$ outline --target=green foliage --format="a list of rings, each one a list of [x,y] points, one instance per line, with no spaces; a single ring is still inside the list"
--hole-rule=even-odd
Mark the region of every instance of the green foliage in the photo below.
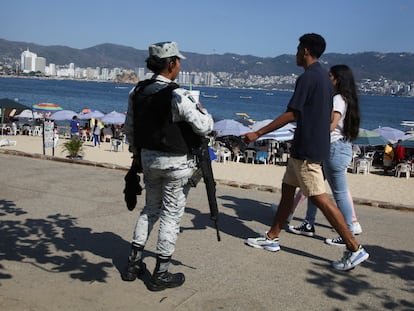
[[[68,141],[67,141],[63,144],[63,148],[67,153],[69,158],[78,158],[82,156],[83,156],[83,141],[82,141],[79,139],[72,139]]]

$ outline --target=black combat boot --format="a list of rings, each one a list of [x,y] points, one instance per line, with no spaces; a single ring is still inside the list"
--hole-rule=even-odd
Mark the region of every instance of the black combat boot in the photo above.
[[[158,256],[156,266],[153,274],[148,284],[148,289],[152,291],[161,291],[167,288],[173,288],[181,286],[185,282],[185,277],[183,273],[179,273],[173,274],[168,272],[168,268],[170,261],[171,257],[164,257]]]
[[[121,278],[125,281],[133,281],[140,276],[143,275],[146,270],[146,266],[144,262],[143,264],[142,257],[143,246],[138,246],[132,245],[131,250],[131,254],[128,259],[128,264],[126,272]]]

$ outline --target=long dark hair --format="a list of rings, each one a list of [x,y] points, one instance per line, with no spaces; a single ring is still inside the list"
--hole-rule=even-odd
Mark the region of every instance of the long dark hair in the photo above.
[[[356,85],[352,71],[347,65],[335,65],[330,68],[330,72],[332,76],[336,79],[335,91],[335,95],[339,94],[343,97],[347,104],[347,108],[344,120],[343,131],[344,137],[348,140],[354,140],[358,136],[360,121],[359,101],[356,89]]]

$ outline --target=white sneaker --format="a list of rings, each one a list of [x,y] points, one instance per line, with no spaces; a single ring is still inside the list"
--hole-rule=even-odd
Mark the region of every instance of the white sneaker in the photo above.
[[[362,233],[362,231],[363,233],[362,228],[359,222],[353,222],[353,231],[354,235],[358,235]]]
[[[255,238],[250,238],[246,239],[245,244],[255,248],[259,248],[274,252],[279,251],[280,249],[278,238],[273,239],[269,239],[266,232],[264,236]]]
[[[356,251],[354,252],[347,250],[344,253],[343,257],[339,260],[332,263],[332,265],[336,270],[347,271],[352,269],[356,266],[369,258],[369,255],[361,245],[360,245]]]

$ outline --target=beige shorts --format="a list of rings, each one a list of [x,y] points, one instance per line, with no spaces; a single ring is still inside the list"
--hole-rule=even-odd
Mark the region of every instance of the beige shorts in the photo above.
[[[321,164],[318,162],[314,162],[307,160],[302,160],[290,158],[288,162],[287,168],[283,178],[283,183],[296,187],[299,187],[304,195],[308,197],[322,194],[326,192],[324,179]]]

